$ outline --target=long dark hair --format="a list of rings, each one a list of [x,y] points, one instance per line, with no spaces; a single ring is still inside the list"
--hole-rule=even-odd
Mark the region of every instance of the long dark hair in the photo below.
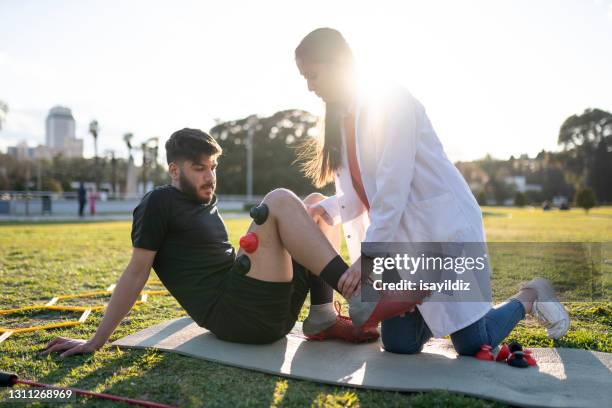
[[[305,175],[319,188],[324,186],[333,180],[333,173],[341,164],[342,142],[341,138],[340,107],[334,103],[326,103],[323,142],[316,140],[310,140],[301,145],[297,153],[298,160],[301,164],[301,168]],[[295,58],[310,62],[321,63],[333,63],[341,59],[348,59],[352,61],[353,56],[350,47],[340,32],[330,28],[319,28],[306,35],[295,50]]]

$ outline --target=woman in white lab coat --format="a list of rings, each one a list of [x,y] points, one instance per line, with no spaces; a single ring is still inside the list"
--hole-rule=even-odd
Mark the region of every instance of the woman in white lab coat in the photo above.
[[[319,188],[334,181],[337,193],[308,208],[313,218],[326,220],[331,225],[342,225],[352,267],[340,278],[339,287],[345,297],[350,298],[359,290],[361,279],[361,242],[485,242],[481,211],[462,175],[447,157],[421,103],[402,87],[394,85],[381,87],[378,93],[361,93],[357,82],[352,51],[342,35],[334,29],[320,28],[308,34],[295,49],[296,63],[310,90],[326,103],[325,127],[322,141],[301,151],[305,172]],[[569,318],[564,308],[556,299],[548,281],[536,279],[523,286],[518,294],[499,307],[492,309],[490,301],[426,301],[411,313],[382,322],[382,339],[386,350],[402,353],[418,353],[429,338],[450,335],[458,352],[462,354],[474,354],[482,344],[498,345],[527,313],[533,313],[555,338],[562,336],[569,328]]]

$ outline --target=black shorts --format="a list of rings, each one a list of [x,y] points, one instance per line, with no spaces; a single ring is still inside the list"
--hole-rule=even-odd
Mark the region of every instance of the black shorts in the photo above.
[[[271,343],[284,337],[293,327],[298,318],[309,290],[309,276],[310,272],[298,263],[293,262],[293,280],[289,282],[267,282],[252,278],[232,270],[227,273],[221,288],[221,292],[207,319],[206,328],[212,332],[219,338],[226,341],[243,343],[258,344]]]

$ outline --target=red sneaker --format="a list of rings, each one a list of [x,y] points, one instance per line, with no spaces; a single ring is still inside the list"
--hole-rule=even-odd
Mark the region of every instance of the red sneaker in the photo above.
[[[370,316],[362,326],[363,330],[367,330],[372,328],[376,328],[380,322],[395,317],[400,316],[406,313],[413,311],[417,304],[421,304],[422,302],[405,301],[387,300],[384,296],[376,305],[375,309]]]
[[[350,317],[341,315],[340,310],[340,303],[336,301],[334,304],[338,313],[337,315],[336,322],[330,327],[318,333],[309,335],[305,335],[308,340],[316,340],[320,341],[330,339],[339,339],[347,342],[358,343],[369,342],[377,340],[380,335],[376,327],[372,328],[356,327],[353,323]]]
[[[422,304],[423,300],[430,292],[394,292],[384,291],[377,302],[369,302],[361,300],[360,294],[353,296],[349,302],[350,306],[350,314],[357,326],[361,327],[365,330],[377,327],[380,322],[413,311],[418,304]]]

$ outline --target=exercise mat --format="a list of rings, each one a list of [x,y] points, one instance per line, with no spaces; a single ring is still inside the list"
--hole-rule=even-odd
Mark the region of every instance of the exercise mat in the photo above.
[[[399,355],[382,351],[380,342],[364,344],[353,344],[337,341],[308,341],[302,336],[300,323],[283,339],[268,345],[246,345],[222,341],[187,317],[161,323],[115,341],[111,345],[138,349],[153,348],[246,369],[292,378],[336,385],[392,391],[422,391],[443,390],[521,406],[548,407],[608,407],[612,398],[612,354],[584,350],[560,348],[533,348],[532,353],[538,363],[537,367],[515,368],[503,363],[483,361],[470,357],[457,356],[449,340],[435,339],[426,344],[422,353],[417,355]]]

